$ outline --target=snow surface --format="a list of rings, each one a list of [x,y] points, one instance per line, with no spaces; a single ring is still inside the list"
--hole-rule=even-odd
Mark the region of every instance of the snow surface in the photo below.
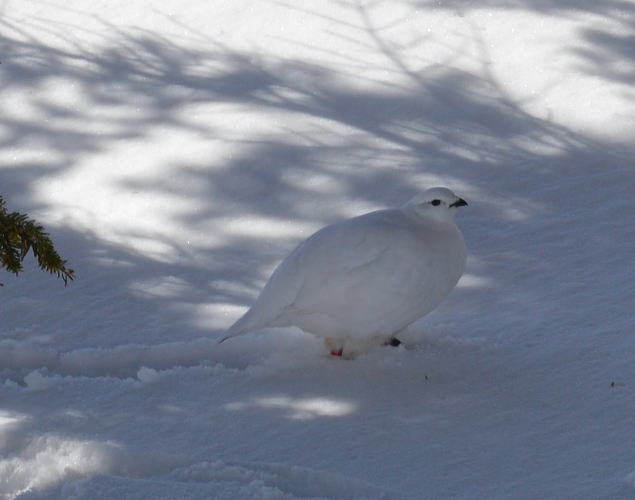
[[[4,272],[0,316],[0,494],[5,498],[187,498],[594,499],[635,497],[635,355],[633,262],[635,253],[635,1],[558,0],[260,1],[205,2],[201,1],[35,1],[0,3],[0,191],[11,209],[25,211],[45,224],[79,278],[69,286],[32,268],[17,279]],[[276,263],[303,238],[325,224],[385,206],[397,206],[430,185],[447,185],[471,204],[457,216],[469,250],[467,273],[442,306],[410,329],[403,347],[377,349],[350,362],[325,357],[320,342],[295,329],[270,330],[216,345],[216,338],[250,305]]]

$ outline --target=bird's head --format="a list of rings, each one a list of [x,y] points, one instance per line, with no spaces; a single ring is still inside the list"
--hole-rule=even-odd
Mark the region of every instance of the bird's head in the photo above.
[[[467,202],[453,193],[450,189],[443,187],[433,187],[416,196],[405,205],[404,208],[417,214],[418,215],[441,220],[453,217],[459,207],[467,206]]]

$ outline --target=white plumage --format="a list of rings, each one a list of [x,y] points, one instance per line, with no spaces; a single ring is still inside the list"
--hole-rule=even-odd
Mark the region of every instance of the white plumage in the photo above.
[[[323,338],[328,348],[334,353],[341,354],[343,349],[347,354],[391,341],[397,333],[438,306],[455,286],[465,269],[466,251],[462,235],[454,222],[455,209],[468,204],[447,188],[436,187],[427,190],[401,208],[376,211],[324,227],[299,245],[276,268],[253,306],[229,328],[221,341],[259,328],[294,326]]]

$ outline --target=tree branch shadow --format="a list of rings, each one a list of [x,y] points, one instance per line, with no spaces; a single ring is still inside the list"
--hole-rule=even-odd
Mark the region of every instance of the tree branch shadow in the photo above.
[[[26,277],[5,279],[1,340],[47,349],[59,355],[89,348],[116,349],[127,331],[129,344],[148,346],[172,342],[191,342],[217,333],[253,300],[272,266],[311,230],[364,209],[400,204],[429,183],[454,185],[479,207],[462,222],[472,257],[471,272],[485,274],[510,292],[501,297],[498,289],[459,289],[448,309],[458,321],[474,314],[469,301],[477,292],[503,311],[499,313],[501,330],[526,316],[526,297],[535,290],[550,289],[544,296],[561,307],[590,309],[596,304],[566,298],[570,284],[557,271],[571,250],[558,245],[560,218],[546,234],[544,216],[562,216],[562,191],[567,191],[567,207],[598,205],[602,197],[578,184],[592,176],[619,189],[622,177],[604,178],[620,169],[622,158],[601,153],[611,146],[534,115],[513,99],[489,70],[486,47],[480,43],[480,73],[455,68],[452,62],[414,68],[389,38],[389,27],[374,23],[371,4],[350,3],[360,14],[354,37],[380,55],[396,83],[357,82],[325,64],[238,51],[202,34],[183,42],[156,33],[110,27],[112,35],[97,48],[71,38],[61,27],[50,27],[66,43],[55,47],[5,18],[1,37],[3,93],[23,99],[0,116],[0,143],[12,161],[0,171],[0,189],[15,209],[49,215],[59,209],[39,195],[43,188],[125,143],[152,149],[152,135],[162,128],[228,144],[231,155],[201,154],[192,159],[164,160],[160,175],[153,178],[114,177],[113,182],[121,192],[193,201],[185,210],[165,210],[165,224],[202,236],[197,245],[188,246],[176,232],[120,228],[112,239],[104,235],[98,219],[94,227],[79,227],[71,220],[48,224],[63,256],[69,258],[79,277],[68,290],[32,269]],[[579,56],[606,77],[632,83],[630,35],[615,37],[602,32],[586,32],[599,50]],[[230,105],[257,121],[263,115],[280,117],[263,130],[237,134],[195,117],[197,110]],[[581,265],[576,280],[588,281],[584,262],[610,252],[616,239],[629,237],[625,230],[612,241],[593,228],[603,226],[606,216],[601,210],[579,230],[585,236],[575,254]],[[549,2],[509,2],[493,1],[469,5],[550,10]],[[618,51],[627,65],[613,74],[602,67],[606,53]],[[273,399],[258,404],[307,412],[314,406]],[[522,254],[515,253],[513,224],[523,224],[527,242]],[[136,238],[154,242],[166,250],[156,255],[128,244]],[[599,12],[595,2],[570,2],[570,10]],[[376,63],[347,55],[353,68],[367,69]],[[140,354],[125,367],[134,374],[147,359]],[[56,86],[74,88],[73,100],[55,94]],[[553,181],[569,177],[565,188],[552,197]],[[579,224],[574,209],[563,215],[572,228]],[[424,51],[427,40],[421,36],[409,47]],[[612,1],[608,9],[627,9],[625,2]],[[0,364],[0,375],[10,379],[12,370]],[[194,353],[189,361],[200,363],[207,353]],[[444,4],[468,9],[468,3],[453,1]],[[537,331],[549,319],[535,318]],[[473,42],[479,43],[477,32],[467,30]],[[93,373],[80,366],[74,375]],[[186,364],[181,355],[174,357],[174,364]],[[417,4],[432,9],[428,1]]]
[[[223,141],[237,151],[229,158],[170,163],[166,174],[152,179],[121,179],[118,186],[122,191],[194,199],[196,209],[167,215],[179,226],[223,236],[206,248],[188,249],[163,234],[120,234],[124,237],[155,239],[172,249],[173,260],[162,262],[99,236],[99,232],[78,234],[70,227],[55,229],[65,251],[78,263],[79,280],[65,298],[93,285],[106,256],[120,266],[106,271],[122,296],[156,303],[149,310],[161,317],[175,298],[202,307],[210,301],[247,306],[274,263],[302,237],[291,229],[263,242],[263,230],[233,231],[225,220],[228,213],[247,218],[265,216],[314,228],[352,214],[346,203],[375,206],[400,204],[428,182],[458,184],[495,210],[495,193],[503,167],[552,175],[551,165],[602,148],[596,141],[549,121],[533,116],[512,100],[488,68],[488,53],[481,43],[482,73],[476,74],[443,65],[414,70],[387,37],[390,26],[375,26],[371,7],[351,2],[360,20],[355,32],[385,58],[386,68],[404,76],[392,87],[367,85],[363,91],[352,85],[349,79],[328,67],[297,60],[268,57],[233,50],[219,41],[198,33],[195,46],[146,31],[125,31],[109,25],[113,37],[97,50],[67,36],[65,48],[53,47],[9,20],[2,20],[4,91],[29,90],[31,115],[12,111],[1,118],[5,133],[0,144],[17,152],[18,159],[2,172],[2,185],[7,197],[23,210],[45,212],[51,208],[40,203],[33,189],[126,141],[143,143],[161,126]],[[225,104],[240,105],[249,112],[281,115],[303,127],[281,126],[247,136],[225,136],[213,126],[189,118],[191,109]],[[136,285],[152,278],[176,276],[185,281],[177,296],[132,293]],[[72,85],[81,104],[51,101],[49,88],[56,85]],[[206,334],[207,328],[188,325],[183,336]],[[518,192],[515,201],[531,213],[532,203]],[[238,280],[235,293],[214,285]],[[43,153],[35,160],[28,155],[33,147]],[[68,322],[80,321],[71,310]],[[191,311],[178,315],[182,322]],[[476,30],[469,35],[479,43]]]

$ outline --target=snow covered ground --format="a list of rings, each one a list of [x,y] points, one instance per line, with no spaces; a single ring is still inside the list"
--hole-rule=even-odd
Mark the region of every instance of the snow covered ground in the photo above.
[[[5,1],[0,4],[0,190],[10,209],[24,211],[43,223],[79,277],[68,287],[31,266],[20,278],[2,273],[0,312],[0,494],[1,498],[128,499],[350,498],[385,499],[592,499],[635,498],[635,284],[635,2],[631,0],[538,0],[248,1]],[[447,185],[471,204],[457,217],[469,249],[468,272],[442,307],[410,328],[405,347],[378,349],[349,362],[326,357],[320,342],[295,329],[271,330],[216,345],[216,339],[252,302],[274,266],[300,240],[327,223],[378,208],[398,205],[431,185]]]

